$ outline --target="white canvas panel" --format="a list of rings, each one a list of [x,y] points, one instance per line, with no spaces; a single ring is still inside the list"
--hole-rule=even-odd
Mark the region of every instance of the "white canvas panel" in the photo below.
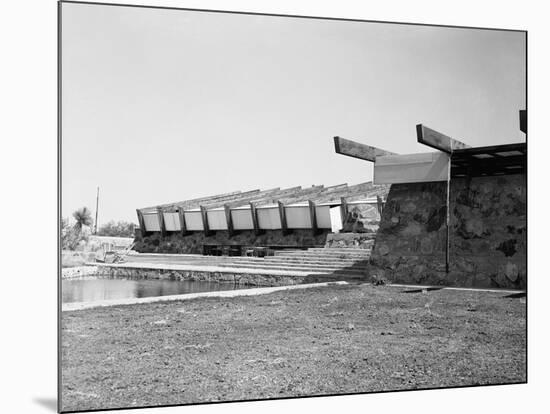
[[[160,231],[160,226],[157,213],[155,212],[153,213],[147,213],[143,214],[143,217],[146,231]]]
[[[236,230],[252,230],[254,227],[250,208],[246,209],[239,209],[231,210],[232,219],[233,223],[233,228]]]
[[[167,231],[180,231],[181,229],[179,218],[179,214],[176,212],[164,212],[163,214],[165,223],[165,227]]]
[[[331,230],[332,232],[337,233],[343,228],[342,220],[341,207],[337,206],[335,207],[330,208],[330,212]]]
[[[222,208],[221,210],[211,210],[207,211],[208,226],[210,230],[228,230],[225,212]]]
[[[201,212],[199,211],[193,211],[191,212],[184,212],[185,219],[186,225],[186,229],[189,231],[203,231],[203,225],[202,221]]]
[[[448,179],[449,155],[442,152],[436,152],[432,153],[427,153],[403,155],[391,155],[376,157],[373,184],[384,184],[405,183],[422,182],[445,181]]]
[[[285,209],[286,214],[287,226],[290,229],[304,229],[311,228],[311,220],[310,216],[309,205],[305,206],[293,207],[286,206]]]
[[[271,207],[269,208],[258,208],[257,211],[258,221],[258,225],[260,229],[281,229],[281,224],[278,207]]]

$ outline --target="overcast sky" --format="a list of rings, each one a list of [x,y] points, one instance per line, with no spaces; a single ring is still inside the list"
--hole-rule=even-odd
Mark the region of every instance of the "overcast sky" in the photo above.
[[[519,131],[518,110],[525,108],[525,33],[432,27],[135,8],[63,3],[62,9],[62,101],[62,198],[63,217],[84,205],[95,211],[96,187],[100,187],[99,225],[113,219],[137,222],[135,208],[233,191],[318,185],[353,184],[372,180],[372,163],[335,154],[332,136],[337,135],[403,154],[430,151],[416,142],[415,124],[421,123],[474,146],[524,142],[525,136]]]

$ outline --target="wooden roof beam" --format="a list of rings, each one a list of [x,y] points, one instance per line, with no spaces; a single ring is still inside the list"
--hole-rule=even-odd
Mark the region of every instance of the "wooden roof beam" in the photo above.
[[[203,197],[182,201],[162,204],[153,206],[145,207],[139,209],[143,211],[148,210],[147,212],[152,212],[156,211],[157,207],[167,208],[170,207],[179,207],[195,203],[213,200],[223,198],[234,196],[241,193],[241,191],[236,191],[234,192],[224,193],[212,196]]]
[[[470,148],[470,146],[462,142],[447,136],[434,130],[427,127],[422,124],[416,125],[417,137],[417,141],[420,143],[439,150],[450,154],[457,149]]]
[[[327,194],[323,194],[314,200],[318,203],[323,203],[338,200],[342,197],[349,197],[363,193],[367,193],[368,191],[372,191],[374,187],[372,182],[367,182],[347,187],[339,191]]]
[[[227,203],[234,202],[242,199],[246,199],[257,195],[262,192],[258,189],[245,192],[241,192],[241,193],[231,197],[220,199],[212,201],[204,202],[199,203],[199,205],[190,205],[185,207],[186,211],[187,209],[204,207],[208,209],[214,208],[222,206]]]
[[[520,130],[525,133],[527,133],[527,110],[520,110],[519,112]]]
[[[347,156],[369,161],[374,162],[377,156],[390,155],[395,155],[395,153],[350,140],[335,136],[334,139],[335,149],[336,153]]]
[[[241,197],[234,200],[230,201],[223,202],[223,207],[227,206],[231,208],[247,205],[249,202],[259,198],[260,197],[276,194],[280,192],[280,188],[274,188],[267,190],[261,191],[245,197]],[[221,207],[222,203],[213,203],[211,204],[203,204],[209,209],[215,208],[217,207]]]
[[[343,188],[347,188],[347,184],[342,184],[328,187],[313,187],[311,190],[313,191],[305,191],[293,197],[281,198],[280,201],[282,201],[286,204],[293,204],[307,201],[311,199],[313,200],[322,195],[338,191]]]

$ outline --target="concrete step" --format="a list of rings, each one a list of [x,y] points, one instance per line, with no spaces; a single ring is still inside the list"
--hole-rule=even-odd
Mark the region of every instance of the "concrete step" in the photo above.
[[[309,260],[267,260],[262,263],[266,265],[275,264],[287,264],[291,265],[312,266],[336,266],[343,267],[352,266],[358,264],[366,264],[370,261],[368,259],[346,261],[336,260],[323,261]],[[260,262],[237,261],[234,263],[260,263]]]
[[[366,270],[366,267],[346,268],[319,268],[311,267],[289,266],[280,265],[274,266],[264,266],[248,265],[226,264],[222,264],[218,267],[244,268],[257,269],[266,269],[291,270],[309,272],[321,272],[332,273],[340,271],[351,272],[362,272]]]
[[[127,258],[127,262],[142,262],[165,263],[171,263],[175,264],[179,263],[200,264],[204,265],[221,263],[244,263],[271,264],[286,263],[290,264],[313,265],[348,266],[358,263],[363,263],[368,261],[368,257],[354,258],[347,258],[343,259],[339,258],[311,257],[284,257],[272,256],[264,258],[242,257],[189,258],[169,258],[141,255]]]
[[[324,252],[333,251],[352,251],[350,252],[365,250],[365,248],[360,248],[356,247],[352,248],[343,248],[326,247],[322,248],[310,248],[304,251],[320,251]],[[367,242],[368,245],[374,244],[374,240],[372,240]]]
[[[360,259],[366,257],[370,257],[371,251],[366,252],[361,254],[343,254],[339,253],[331,254],[303,253],[288,253],[283,255],[281,254],[273,256],[278,258],[285,257],[292,257],[315,258],[339,259]]]
[[[269,266],[265,266],[249,264],[235,264],[225,263],[223,264],[219,264],[216,266],[227,268],[247,268],[251,269],[276,270],[280,270],[312,272],[321,272],[329,274],[334,273],[357,274],[361,274],[366,271],[366,267],[353,267],[347,268],[337,267],[329,268],[323,267],[293,266],[277,265]]]
[[[278,256],[267,256],[263,258],[240,256],[209,256],[161,255],[139,254],[125,257],[127,261],[141,261],[170,262],[211,262],[236,261],[256,261],[258,262],[284,260],[293,261],[316,262],[350,262],[367,259],[370,255],[366,254],[357,256],[348,256],[344,257],[317,255],[300,255]]]

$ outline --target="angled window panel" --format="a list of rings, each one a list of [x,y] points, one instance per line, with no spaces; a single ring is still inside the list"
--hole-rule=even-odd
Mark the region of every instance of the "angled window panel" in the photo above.
[[[188,231],[202,231],[204,230],[202,221],[201,212],[198,210],[194,211],[184,211],[186,225]]]
[[[207,213],[208,223],[210,230],[228,230],[226,217],[224,209],[216,208],[217,209],[208,210]]]
[[[332,225],[331,223],[330,206],[316,206],[316,211],[317,227],[321,229],[331,229]]]
[[[156,212],[152,213],[144,213],[143,216],[146,231],[150,231],[154,232],[156,231],[160,231],[160,226],[158,216]]]
[[[268,207],[258,207],[257,211],[259,228],[269,230],[281,229],[281,223],[280,219],[278,206],[270,206]]]
[[[253,230],[254,226],[251,214],[250,206],[246,208],[237,208],[231,210],[231,214],[233,222],[233,226],[235,230]]]
[[[289,229],[311,229],[311,222],[309,206],[305,205],[306,206],[285,206],[285,209],[287,221],[287,225]]]
[[[181,226],[179,220],[179,214],[176,212],[163,212],[164,219],[165,223],[166,231],[179,231],[181,230]]]
[[[425,182],[446,181],[448,177],[449,159],[449,155],[441,151],[436,153],[426,153],[402,155],[390,155],[377,157],[374,166],[374,184],[389,184],[404,183]]]

